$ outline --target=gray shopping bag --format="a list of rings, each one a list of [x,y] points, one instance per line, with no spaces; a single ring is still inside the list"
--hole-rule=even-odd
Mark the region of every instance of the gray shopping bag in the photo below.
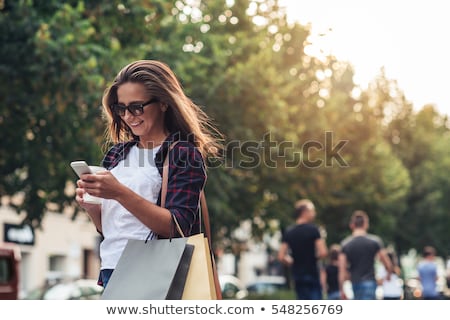
[[[194,248],[194,246],[186,244],[188,238],[179,238],[175,239],[167,239],[146,241],[140,240],[129,240],[108,283],[102,296],[103,300],[147,300],[180,299],[183,293],[186,280]]]

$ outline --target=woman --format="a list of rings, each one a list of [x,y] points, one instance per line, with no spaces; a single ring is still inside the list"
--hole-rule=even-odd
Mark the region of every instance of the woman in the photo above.
[[[108,124],[106,132],[109,140],[116,144],[105,154],[102,165],[108,170],[100,173],[83,175],[77,183],[76,200],[87,212],[98,230],[105,237],[100,246],[101,268],[99,283],[105,287],[129,239],[144,239],[160,237],[182,236],[175,230],[173,219],[179,224],[185,237],[199,232],[199,196],[204,186],[206,179],[204,159],[209,155],[215,155],[220,147],[211,134],[208,116],[185,95],[180,84],[168,66],[158,61],[143,60],[131,63],[121,70],[103,96],[103,108]],[[161,185],[163,161],[169,153],[169,165],[168,184],[165,208],[161,207]],[[83,201],[84,193],[103,198],[102,205],[89,204]],[[170,145],[175,141],[179,141],[171,149]]]
[[[330,247],[328,258],[328,262],[322,270],[321,273],[321,279],[323,290],[323,292],[327,292],[327,300],[339,300],[340,298],[339,282],[338,277],[338,268],[339,264],[338,263],[339,257],[341,250],[340,245],[335,244]]]
[[[381,265],[377,272],[378,284],[382,285],[383,293],[383,300],[399,300],[402,298],[403,292],[401,283],[400,278],[401,271],[399,266],[397,257],[394,251],[389,250],[387,255],[392,265],[393,272],[389,275],[386,271],[385,267]]]

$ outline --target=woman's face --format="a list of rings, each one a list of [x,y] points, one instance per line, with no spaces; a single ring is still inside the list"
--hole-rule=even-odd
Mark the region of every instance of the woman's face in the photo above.
[[[131,129],[134,135],[139,136],[141,143],[151,142],[155,142],[155,139],[160,139],[164,134],[164,107],[160,102],[156,102],[144,106],[144,110],[143,114],[135,116],[126,110],[124,115],[120,117]],[[118,103],[125,106],[129,106],[131,104],[143,104],[154,98],[148,95],[143,84],[128,82],[119,86],[117,90]]]

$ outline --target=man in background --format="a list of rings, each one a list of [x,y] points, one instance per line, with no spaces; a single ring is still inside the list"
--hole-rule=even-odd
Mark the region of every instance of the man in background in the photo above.
[[[376,298],[375,293],[377,285],[375,277],[375,267],[374,269],[375,259],[378,257],[383,264],[387,272],[387,279],[389,279],[392,269],[392,265],[383,246],[382,240],[377,236],[368,234],[369,222],[369,217],[365,212],[360,210],[354,212],[351,218],[350,227],[352,231],[352,235],[346,238],[342,243],[342,251],[339,258],[339,285],[342,298],[346,299],[343,289],[343,285],[348,276],[348,269],[349,271],[355,300],[373,300]]]
[[[291,266],[292,275],[295,282],[295,287],[297,299],[302,300],[318,300],[322,299],[322,295],[318,263],[318,259],[323,258],[327,256],[327,248],[324,240],[321,235],[317,226],[313,224],[316,214],[315,208],[313,204],[310,200],[300,200],[295,205],[295,214],[296,224],[288,229],[283,235],[281,245],[278,256],[279,260],[286,265]]]
[[[437,270],[437,265],[435,261],[436,252],[434,248],[430,246],[426,246],[423,251],[423,256],[424,260],[418,264],[418,268],[419,278],[421,282],[422,286],[422,298],[426,300],[431,300],[438,299],[439,295],[437,289],[437,285],[436,283],[438,279]]]

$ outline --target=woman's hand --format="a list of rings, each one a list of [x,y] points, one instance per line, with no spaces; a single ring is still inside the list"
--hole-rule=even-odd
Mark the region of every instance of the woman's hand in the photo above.
[[[94,174],[85,174],[81,176],[81,180],[77,183],[80,188],[91,195],[94,196],[106,199],[116,199],[122,192],[125,186],[118,181],[109,171],[105,171]]]
[[[86,191],[82,186],[82,180],[78,180],[77,183],[76,194],[76,198],[75,198],[79,205],[85,210],[89,212],[95,212],[100,211],[101,204],[95,204],[84,202],[84,196],[86,192]]]

